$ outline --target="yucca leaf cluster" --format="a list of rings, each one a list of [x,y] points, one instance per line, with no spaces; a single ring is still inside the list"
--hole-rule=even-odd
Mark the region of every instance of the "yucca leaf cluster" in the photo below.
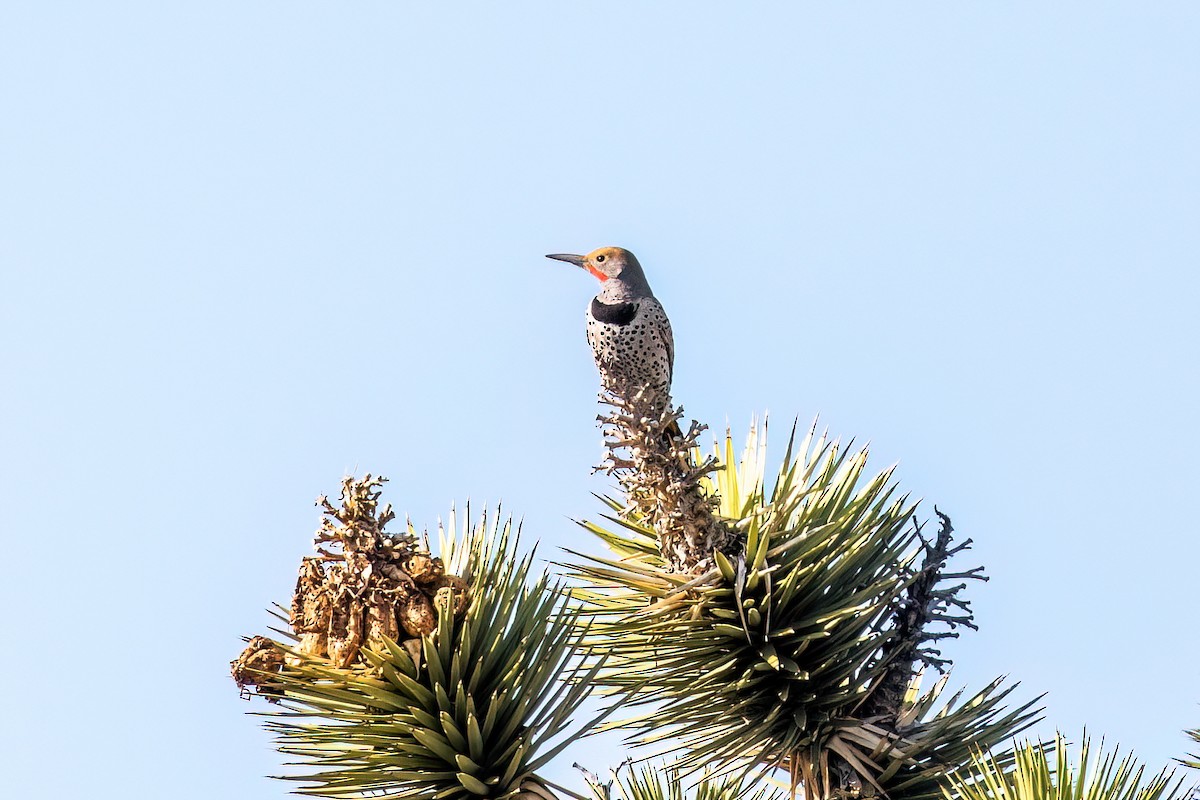
[[[612,772],[611,779],[604,783],[594,773],[584,772],[596,800],[783,800],[787,796],[780,786],[747,783],[744,776],[730,775],[707,775],[696,781],[691,781],[675,767],[650,763],[634,766],[630,760]]]
[[[1090,737],[1084,732],[1076,762],[1072,763],[1071,748],[1060,733],[1053,743],[1026,743],[1000,759],[987,752],[977,752],[964,768],[951,776],[943,790],[944,800],[1181,800],[1185,795],[1182,778],[1176,780],[1167,769],[1146,778],[1144,768],[1131,754],[1121,758],[1116,750],[1105,753],[1102,746],[1093,756]]]
[[[765,439],[753,433],[738,466],[729,436],[711,487],[723,519],[745,538],[745,555],[737,559],[715,552],[716,569],[701,578],[677,574],[664,563],[653,528],[611,499],[607,524],[583,523],[611,549],[608,558],[575,553],[576,598],[595,619],[590,641],[609,655],[600,680],[630,708],[645,707],[643,712],[610,724],[632,729],[640,742],[678,753],[681,770],[720,769],[737,765],[786,768],[810,797],[881,793],[909,797],[938,797],[937,777],[968,759],[971,747],[991,747],[1034,721],[1030,703],[1006,713],[1001,706],[1009,691],[997,682],[965,701],[939,702],[942,683],[924,697],[915,693],[892,710],[863,715],[870,698],[894,668],[914,677],[920,652],[933,633],[918,630],[910,648],[897,648],[896,615],[904,610],[908,589],[923,574],[913,504],[893,483],[891,469],[867,478],[867,452],[841,446],[813,429],[797,444],[794,433],[771,487],[764,482]],[[954,588],[925,598],[932,620],[952,625],[970,622],[967,614],[947,614],[948,599],[965,609]],[[895,652],[907,652],[908,662],[898,664]]]
[[[448,570],[463,576],[470,585],[470,608],[457,619],[451,594],[436,600],[437,627],[419,638],[419,648],[409,648],[385,635],[380,646],[364,646],[361,652],[367,663],[338,668],[328,658],[309,656],[292,645],[276,643],[285,661],[261,682],[278,708],[264,713],[282,752],[297,757],[302,773],[285,777],[305,784],[298,792],[333,797],[500,798],[524,792],[553,797],[537,772],[581,731],[569,731],[571,715],[577,711],[603,662],[584,668],[580,642],[586,630],[547,573],[535,574],[532,553],[520,555],[512,520],[486,519],[457,533],[452,513],[448,532],[443,528],[441,554]]]
[[[1186,758],[1180,760],[1184,765],[1198,769],[1200,769],[1200,749],[1197,753],[1191,754]],[[1200,745],[1200,728],[1190,730],[1185,733],[1198,745]]]

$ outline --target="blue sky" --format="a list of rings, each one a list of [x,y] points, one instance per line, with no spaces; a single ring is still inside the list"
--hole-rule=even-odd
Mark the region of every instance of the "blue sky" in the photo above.
[[[389,500],[429,526],[455,502],[504,503],[550,556],[583,535],[569,520],[598,513],[596,379],[582,331],[591,278],[541,255],[618,244],[636,251],[672,319],[677,343],[675,395],[693,417],[743,434],[751,415],[768,408],[777,424],[819,416],[834,434],[871,441],[876,467],[898,461],[901,484],[951,514],[993,580],[971,588],[982,630],[952,645],[954,684],[977,688],[999,673],[1021,680],[1022,698],[1047,691],[1048,723],[1076,738],[1084,725],[1159,765],[1188,749],[1180,729],[1200,725],[1196,495],[1200,133],[1200,7],[1191,3],[652,4],[43,3],[0,11],[0,356],[4,365],[0,470],[8,570],[0,594],[10,612],[3,746],[7,787],[21,797],[284,797],[277,757],[226,673],[243,635],[264,630],[268,603],[286,600],[318,515],[311,502],[349,470],[390,476]],[[554,774],[570,782],[572,757],[599,771],[622,756],[612,740],[565,755]]]

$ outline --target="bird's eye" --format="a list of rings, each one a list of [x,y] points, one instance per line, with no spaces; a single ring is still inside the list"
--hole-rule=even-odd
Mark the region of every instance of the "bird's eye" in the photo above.
[[[605,256],[603,255],[597,255],[596,258],[597,263],[601,263],[605,261]]]

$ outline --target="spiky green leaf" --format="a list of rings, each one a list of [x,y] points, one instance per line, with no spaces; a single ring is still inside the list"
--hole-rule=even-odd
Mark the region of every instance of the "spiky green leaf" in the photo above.
[[[570,731],[570,720],[593,686],[589,679],[604,663],[584,664],[580,647],[586,628],[547,574],[533,574],[533,554],[518,554],[518,535],[511,522],[484,517],[477,525],[455,530],[453,512],[449,530],[441,529],[442,556],[449,570],[469,579],[472,599],[465,619],[456,621],[448,604],[440,604],[438,628],[421,643],[422,664],[418,667],[405,647],[387,639],[379,651],[364,651],[370,665],[337,670],[326,661],[304,657],[280,644],[293,658],[271,682],[284,690],[277,711],[263,712],[282,752],[297,757],[309,770],[287,779],[308,783],[299,792],[330,797],[381,795],[439,798],[501,797],[538,784],[533,774],[562,741],[582,734],[592,722]]]
[[[1166,769],[1150,777],[1145,777],[1145,768],[1130,754],[1119,760],[1119,751],[1103,752],[1103,746],[1093,757],[1089,738],[1085,731],[1080,745],[1077,763],[1071,763],[1071,748],[1059,733],[1053,745],[1042,743],[1027,743],[999,757],[985,752],[976,753],[969,764],[950,776],[943,790],[944,800],[1180,800],[1184,797],[1183,782]]]

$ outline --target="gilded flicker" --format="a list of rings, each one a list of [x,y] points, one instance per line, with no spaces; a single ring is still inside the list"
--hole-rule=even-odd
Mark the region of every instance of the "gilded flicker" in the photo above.
[[[652,292],[639,262],[631,252],[618,247],[603,247],[585,255],[551,254],[546,257],[574,264],[588,271],[600,281],[601,287],[587,309],[587,336],[605,390],[619,394],[645,389],[652,391],[656,403],[665,404],[669,401],[673,367],[674,345],[670,323],[664,310]]]

